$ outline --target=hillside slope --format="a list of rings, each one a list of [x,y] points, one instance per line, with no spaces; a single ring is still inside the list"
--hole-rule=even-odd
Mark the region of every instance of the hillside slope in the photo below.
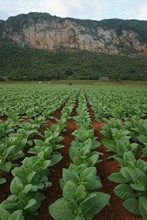
[[[17,47],[10,43],[4,43],[0,45],[0,75],[3,77],[8,78],[12,80],[41,80],[64,79],[94,79],[98,80],[99,77],[106,76],[113,80],[147,80],[147,56],[139,56],[133,57],[113,55],[102,54],[95,52],[84,51],[66,52],[62,51],[54,52],[50,52],[42,50],[37,49]]]
[[[28,47],[41,49],[45,49],[49,51],[59,51],[63,50],[72,51],[83,50],[94,51],[102,53],[111,54],[147,54],[147,21],[132,20],[110,19],[98,21],[90,20],[84,20],[69,18],[62,18],[51,15],[47,13],[31,13],[27,14],[22,14],[14,17],[10,17],[7,21],[1,21],[0,27],[0,31],[3,39],[10,39],[17,45],[24,47]]]
[[[6,21],[0,20],[0,77],[15,80],[40,80],[63,79],[98,79],[101,77],[106,76],[113,80],[147,80],[147,21],[111,19],[99,21],[72,19],[74,18],[61,18],[45,13],[30,13],[26,15],[22,14],[15,17],[11,17]]]

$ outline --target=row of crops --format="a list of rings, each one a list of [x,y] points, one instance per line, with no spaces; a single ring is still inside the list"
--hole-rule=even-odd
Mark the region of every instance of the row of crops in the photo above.
[[[9,184],[9,194],[4,198],[1,197],[0,212],[0,218],[4,220],[20,219],[38,219],[40,207],[45,198],[44,192],[51,187],[50,175],[56,169],[56,165],[66,159],[61,153],[61,149],[66,148],[71,162],[67,167],[62,167],[62,178],[58,180],[62,191],[62,197],[57,196],[56,201],[48,205],[49,219],[62,220],[91,220],[96,218],[97,214],[101,212],[103,208],[111,205],[111,195],[103,191],[103,183],[97,170],[97,165],[101,166],[103,155],[99,150],[100,146],[104,144],[106,151],[110,153],[108,160],[115,160],[120,164],[120,168],[119,172],[110,174],[107,179],[118,184],[114,189],[114,193],[123,200],[123,205],[129,212],[142,217],[142,219],[147,219],[147,114],[147,88],[105,87],[57,86],[42,85],[1,85],[0,88],[0,160],[0,183],[3,190]],[[72,134],[73,140],[70,144],[70,148],[62,144],[64,137],[68,131],[68,121],[72,123],[71,118],[75,122],[76,126]],[[105,123],[100,132],[103,136],[101,141],[95,134],[95,129],[93,125],[93,120],[98,124],[102,122]],[[55,116],[57,111],[60,115],[59,117]],[[90,114],[93,110],[93,116]],[[75,110],[76,114],[72,114]]]

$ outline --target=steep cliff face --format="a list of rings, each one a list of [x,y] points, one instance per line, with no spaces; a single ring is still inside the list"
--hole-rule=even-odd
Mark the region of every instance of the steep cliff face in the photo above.
[[[21,15],[14,17],[10,17],[7,21],[3,23],[2,33],[3,39],[11,39],[14,43],[23,47],[29,47],[48,50],[50,51],[67,50],[83,50],[94,51],[102,53],[113,54],[125,54],[123,53],[135,54],[140,53],[147,54],[147,21],[126,21],[117,19],[105,20],[101,21],[81,20],[69,18],[61,18],[47,14],[37,13],[31,13],[27,15]]]

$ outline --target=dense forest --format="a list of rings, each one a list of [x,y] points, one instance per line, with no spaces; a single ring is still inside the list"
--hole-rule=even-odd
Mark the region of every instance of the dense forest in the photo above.
[[[66,51],[52,52],[36,49],[19,47],[14,45],[10,42],[9,43],[1,40],[0,47],[0,76],[1,80],[20,80],[24,81],[31,80],[41,80],[64,79],[98,79],[101,77],[108,77],[112,80],[147,80],[147,56],[137,56],[133,57],[122,55],[111,55],[101,54],[94,52],[83,51],[69,52]]]

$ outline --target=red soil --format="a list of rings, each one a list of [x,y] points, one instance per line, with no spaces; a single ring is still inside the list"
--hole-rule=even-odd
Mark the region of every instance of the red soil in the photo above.
[[[8,117],[9,116],[4,115],[6,116],[0,116],[0,120],[4,121],[3,122],[7,121]]]
[[[108,180],[107,178],[110,174],[114,172],[118,172],[120,168],[119,164],[114,160],[108,160],[107,157],[111,155],[109,152],[106,152],[106,148],[102,145],[96,150],[103,153],[102,157],[101,155],[102,162],[96,165],[97,169],[97,174],[102,181],[103,187],[99,190],[106,193],[111,194],[110,206],[105,207],[100,213],[96,215],[95,219],[98,220],[142,220],[143,218],[135,216],[127,211],[122,205],[123,200],[119,198],[114,194],[113,190],[116,184]],[[59,150],[63,157],[61,161],[53,167],[48,180],[52,182],[52,186],[43,192],[46,197],[47,198],[43,201],[39,211],[39,215],[36,220],[53,220],[48,211],[48,206],[62,196],[62,191],[60,187],[59,180],[62,176],[62,172],[63,168],[68,168],[71,161],[68,154],[69,148],[74,138],[72,134],[74,130],[75,130],[79,127],[73,119],[69,119],[67,123],[66,131],[60,135],[64,136],[64,140],[60,143],[65,147]],[[97,122],[94,117],[95,115],[90,106],[88,102],[87,102],[92,122],[92,125],[94,129],[95,136],[98,137],[98,141],[102,143],[103,136],[100,132],[105,122]],[[11,174],[7,174],[8,183],[1,185],[0,190],[0,200],[2,201],[8,197],[9,193],[9,187],[12,176]],[[44,122],[44,127],[40,133],[44,133],[45,130],[50,127],[52,123],[56,123],[56,120],[48,120]],[[61,116],[61,109],[54,112],[53,116],[59,119]],[[72,117],[76,115],[76,112],[77,103],[72,113]],[[38,137],[40,140],[39,136]]]

